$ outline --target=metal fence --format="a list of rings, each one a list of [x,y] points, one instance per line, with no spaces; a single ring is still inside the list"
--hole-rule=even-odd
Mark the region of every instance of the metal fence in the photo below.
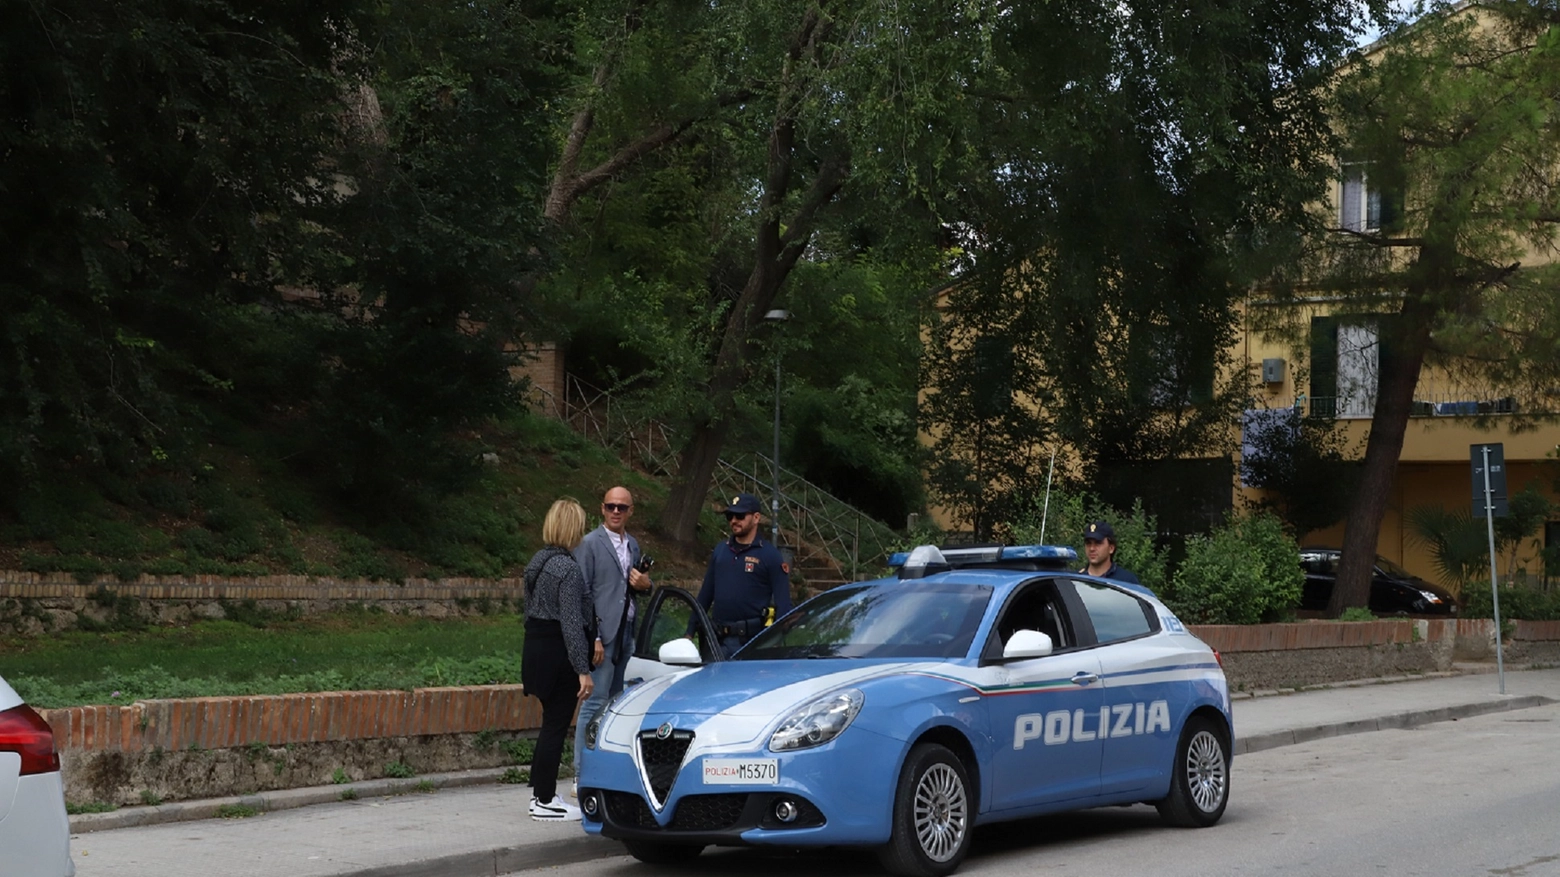
[[[795,565],[810,586],[817,587],[867,578],[880,572],[897,537],[893,530],[783,466],[780,470],[779,524],[783,541],[795,550]],[[563,397],[533,386],[533,404],[538,412],[567,423],[581,435],[613,451],[652,474],[664,477],[676,476],[679,461],[671,427],[646,417],[615,400],[610,392],[597,388],[571,375],[565,376]],[[724,505],[734,493],[749,492],[767,499],[774,491],[774,468],[771,456],[755,453],[719,460],[711,482],[709,503]]]
[[[783,541],[797,547],[796,566],[805,572],[809,585],[824,585],[867,578],[880,572],[898,538],[892,529],[782,466],[779,472],[779,525]],[[711,488],[724,497],[741,491],[768,498],[775,493],[775,472],[772,458],[758,452],[719,461]]]

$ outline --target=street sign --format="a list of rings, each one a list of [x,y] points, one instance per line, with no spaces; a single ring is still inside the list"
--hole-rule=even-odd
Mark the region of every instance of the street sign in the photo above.
[[[1489,551],[1493,618],[1497,633],[1495,639],[1499,692],[1505,695],[1505,684],[1496,560],[1496,549],[1494,533],[1494,517],[1508,515],[1506,480],[1502,443],[1470,445],[1472,473],[1474,518],[1485,518]]]
[[[1471,444],[1470,449],[1472,472],[1473,518],[1485,518],[1487,506],[1493,506],[1495,516],[1503,517],[1508,515],[1506,468],[1504,462],[1503,443]],[[1485,470],[1486,464],[1488,468],[1487,479]]]

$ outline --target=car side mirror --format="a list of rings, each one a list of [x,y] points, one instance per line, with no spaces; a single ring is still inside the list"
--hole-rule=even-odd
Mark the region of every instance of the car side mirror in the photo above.
[[[671,640],[663,644],[658,651],[658,658],[661,663],[671,665],[698,665],[703,662],[697,646],[691,639],[685,637]]]
[[[1050,636],[1040,631],[1025,629],[1020,629],[1013,634],[1004,646],[1003,655],[1004,659],[1043,657],[1053,652],[1053,642]]]

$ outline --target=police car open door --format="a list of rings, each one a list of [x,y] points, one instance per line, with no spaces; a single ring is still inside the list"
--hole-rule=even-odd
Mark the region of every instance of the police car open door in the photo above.
[[[639,620],[635,634],[635,645],[625,672],[625,685],[686,669],[691,665],[670,665],[661,662],[660,649],[667,643],[680,638],[690,639],[697,650],[702,663],[709,663],[723,659],[713,627],[704,611],[686,591],[672,586],[659,586],[652,592],[645,611]]]

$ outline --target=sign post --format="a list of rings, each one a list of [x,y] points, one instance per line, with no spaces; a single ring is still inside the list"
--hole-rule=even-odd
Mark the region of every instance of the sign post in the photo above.
[[[1489,549],[1493,613],[1495,626],[1499,693],[1505,694],[1501,622],[1498,595],[1495,543],[1493,529],[1493,517],[1507,515],[1506,477],[1502,443],[1470,445],[1470,451],[1474,489],[1474,516],[1486,518]]]

